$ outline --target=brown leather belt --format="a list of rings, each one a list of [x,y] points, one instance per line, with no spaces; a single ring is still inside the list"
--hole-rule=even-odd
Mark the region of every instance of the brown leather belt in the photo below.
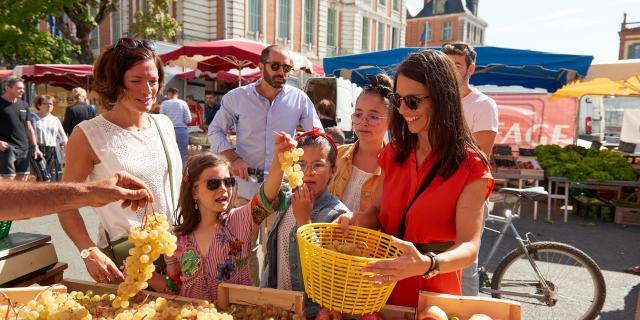
[[[452,241],[449,242],[441,242],[419,243],[413,243],[416,248],[422,254],[424,254],[428,252],[432,252],[438,254],[448,250],[450,248],[456,243]]]

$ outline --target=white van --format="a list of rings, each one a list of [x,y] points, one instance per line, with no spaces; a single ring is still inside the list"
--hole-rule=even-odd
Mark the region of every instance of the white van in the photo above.
[[[342,78],[330,77],[317,77],[308,79],[305,86],[305,91],[315,106],[321,99],[327,99],[333,101],[336,106],[336,119],[338,127],[345,133],[346,143],[352,142],[354,138],[350,118],[355,108],[355,102],[362,89],[350,81]]]
[[[577,128],[577,137],[584,140],[601,142],[604,145],[614,146],[619,144],[623,118],[624,110],[629,109],[640,109],[640,97],[616,96],[586,95],[580,98],[577,119],[578,123]]]

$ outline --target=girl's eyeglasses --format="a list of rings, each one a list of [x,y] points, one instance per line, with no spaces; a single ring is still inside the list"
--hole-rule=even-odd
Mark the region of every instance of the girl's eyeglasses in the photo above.
[[[152,42],[145,40],[140,40],[129,38],[120,38],[116,45],[116,47],[121,47],[129,49],[135,49],[133,48],[143,47],[151,51],[155,51],[155,44]]]
[[[306,173],[306,169],[309,168],[310,168],[313,173],[314,171],[314,173],[322,170],[328,166],[324,163],[322,162],[316,162],[309,164],[308,164],[305,162],[298,162],[297,164],[301,167],[301,171]]]
[[[278,62],[263,62],[263,64],[268,65],[270,66],[272,71],[276,72],[277,71],[282,67],[284,73],[288,73],[292,70],[293,66],[286,64],[282,64]]]
[[[235,186],[236,185],[236,181],[235,177],[228,177],[224,178],[215,178],[209,179],[205,181],[206,188],[211,191],[216,190],[221,187],[221,186],[224,182],[225,187],[230,188]]]
[[[386,118],[386,117],[373,114],[371,114],[366,116],[362,113],[358,112],[351,114],[351,117],[352,123],[356,124],[365,123],[372,125],[376,125],[380,120]]]
[[[428,96],[424,96],[420,97],[413,95],[407,95],[403,97],[396,93],[392,93],[389,97],[391,104],[396,108],[400,108],[401,103],[403,100],[405,104],[409,109],[414,110],[416,110],[423,99],[426,99],[430,97]]]

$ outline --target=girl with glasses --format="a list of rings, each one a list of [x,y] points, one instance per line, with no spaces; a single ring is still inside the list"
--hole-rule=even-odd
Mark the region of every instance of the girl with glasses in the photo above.
[[[302,186],[293,191],[280,206],[267,241],[266,266],[261,282],[261,286],[286,290],[304,291],[303,281],[297,240],[296,235],[297,228],[310,223],[325,223],[333,221],[341,214],[349,210],[328,191],[327,187],[335,172],[337,150],[333,141],[328,135],[321,132],[317,127],[313,130],[305,133],[298,137],[298,148],[302,148],[304,152],[298,162],[304,175]],[[306,301],[307,307],[306,312],[307,316],[315,316],[319,308],[310,301]]]
[[[371,78],[369,85],[365,86],[356,102],[355,111],[351,116],[353,128],[359,140],[353,144],[341,145],[338,149],[336,174],[329,187],[329,191],[340,200],[353,212],[368,209],[372,204],[375,192],[381,173],[378,163],[378,155],[386,144],[384,139],[388,126],[391,109],[390,105],[389,96],[392,92],[392,86],[391,79],[386,75],[380,74]]]
[[[248,261],[251,240],[256,236],[259,225],[279,204],[284,202],[284,195],[280,190],[283,173],[277,157],[278,152],[283,152],[295,147],[295,142],[288,134],[281,132],[275,140],[274,149],[276,155],[272,161],[272,169],[256,195],[243,207],[231,208],[237,194],[237,186],[235,178],[230,175],[229,162],[219,155],[207,152],[192,156],[188,161],[185,168],[180,191],[177,214],[177,224],[173,231],[177,238],[177,250],[173,256],[165,258],[167,265],[166,275],[155,273],[149,283],[156,291],[177,293],[182,296],[215,301],[217,294],[217,286],[222,282],[246,285],[252,284]]]
[[[484,202],[491,190],[493,183],[486,158],[475,143],[464,121],[455,67],[447,55],[439,51],[426,50],[410,55],[398,67],[394,81],[395,94],[391,100],[395,108],[390,119],[390,143],[382,151],[378,159],[383,173],[373,204],[368,210],[342,216],[338,219],[346,229],[350,223],[382,231],[394,236],[391,241],[403,251],[403,255],[394,259],[369,263],[363,271],[373,273],[366,278],[378,284],[397,283],[387,303],[391,304],[417,307],[419,290],[461,295],[461,269],[473,263],[479,248],[480,233]]]

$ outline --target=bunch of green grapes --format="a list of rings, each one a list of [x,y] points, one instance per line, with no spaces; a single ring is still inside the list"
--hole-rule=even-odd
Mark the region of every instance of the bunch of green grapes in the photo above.
[[[161,320],[165,319],[222,320],[230,320],[234,318],[230,315],[225,313],[218,312],[214,305],[206,301],[196,306],[189,304],[182,304],[170,301],[161,297],[147,303],[136,305],[130,308],[122,310],[110,319],[117,320]]]
[[[299,316],[292,312],[275,307],[271,305],[267,304],[268,305],[233,305],[226,311],[232,315],[234,319],[239,320],[267,319],[278,320],[298,320],[301,318]]]
[[[129,299],[148,287],[147,281],[151,278],[152,274],[155,270],[153,263],[156,260],[163,254],[168,256],[172,256],[177,248],[176,243],[177,238],[169,232],[170,228],[166,215],[155,213],[146,216],[142,227],[132,226],[130,230],[129,241],[135,245],[129,251],[130,256],[126,258],[125,263],[126,276],[125,281],[119,284],[116,297],[111,304],[115,308],[126,308],[129,304]]]
[[[333,240],[332,242],[328,244],[325,248],[329,250],[349,255],[362,257],[366,256],[363,251],[356,243],[352,243],[345,241],[341,242],[337,240]],[[367,247],[366,243],[360,242],[365,249]]]
[[[70,320],[91,320],[93,318],[89,311],[83,306],[65,293],[57,293],[47,290],[45,290],[37,296],[37,298],[30,301],[20,308],[16,309],[17,315],[16,319],[25,320]]]
[[[303,154],[304,154],[304,150],[300,148],[294,148],[296,149],[289,150],[282,152],[278,153],[278,159],[280,163],[282,170],[287,177],[288,184],[290,189],[293,189],[302,185],[304,173],[302,171],[300,165],[296,163]]]

